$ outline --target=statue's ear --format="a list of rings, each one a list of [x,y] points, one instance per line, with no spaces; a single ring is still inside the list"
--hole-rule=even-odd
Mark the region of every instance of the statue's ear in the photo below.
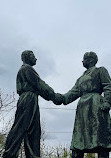
[[[29,54],[27,53],[25,53],[21,55],[21,60],[24,62],[26,62],[28,59]]]

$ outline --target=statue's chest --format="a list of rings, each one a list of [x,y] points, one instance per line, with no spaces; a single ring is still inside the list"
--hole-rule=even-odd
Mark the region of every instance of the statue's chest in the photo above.
[[[80,84],[78,84],[80,88],[80,89],[87,90],[91,90],[97,87],[98,87],[98,85],[100,82],[99,74],[98,71],[92,71],[88,72],[81,76],[78,83]]]

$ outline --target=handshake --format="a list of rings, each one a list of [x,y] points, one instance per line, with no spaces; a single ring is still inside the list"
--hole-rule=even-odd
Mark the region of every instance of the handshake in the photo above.
[[[53,98],[53,103],[57,105],[62,105],[60,104],[64,103],[64,96],[63,95],[59,93],[55,93],[54,100]]]

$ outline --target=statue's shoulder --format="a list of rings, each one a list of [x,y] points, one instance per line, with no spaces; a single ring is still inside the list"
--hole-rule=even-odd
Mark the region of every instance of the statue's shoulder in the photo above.
[[[108,70],[106,68],[102,66],[103,67],[100,67],[96,68],[100,71],[104,72]]]
[[[32,67],[33,66],[31,66],[27,64],[23,64],[19,70],[18,73],[18,75],[22,73],[26,74],[24,73],[29,72],[30,72],[34,71]]]
[[[108,72],[106,68],[102,66],[100,67],[95,67],[95,68],[92,72],[93,76],[95,73],[95,75],[100,74],[102,75],[107,73]]]

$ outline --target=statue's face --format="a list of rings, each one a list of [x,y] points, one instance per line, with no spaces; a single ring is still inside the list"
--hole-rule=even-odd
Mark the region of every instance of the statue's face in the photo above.
[[[91,57],[86,55],[87,56],[84,56],[83,60],[82,63],[83,61],[83,66],[88,69],[92,63],[92,58]]]
[[[36,60],[35,56],[33,52],[30,52],[28,58],[28,64],[32,65],[30,66],[36,65],[37,58]]]

